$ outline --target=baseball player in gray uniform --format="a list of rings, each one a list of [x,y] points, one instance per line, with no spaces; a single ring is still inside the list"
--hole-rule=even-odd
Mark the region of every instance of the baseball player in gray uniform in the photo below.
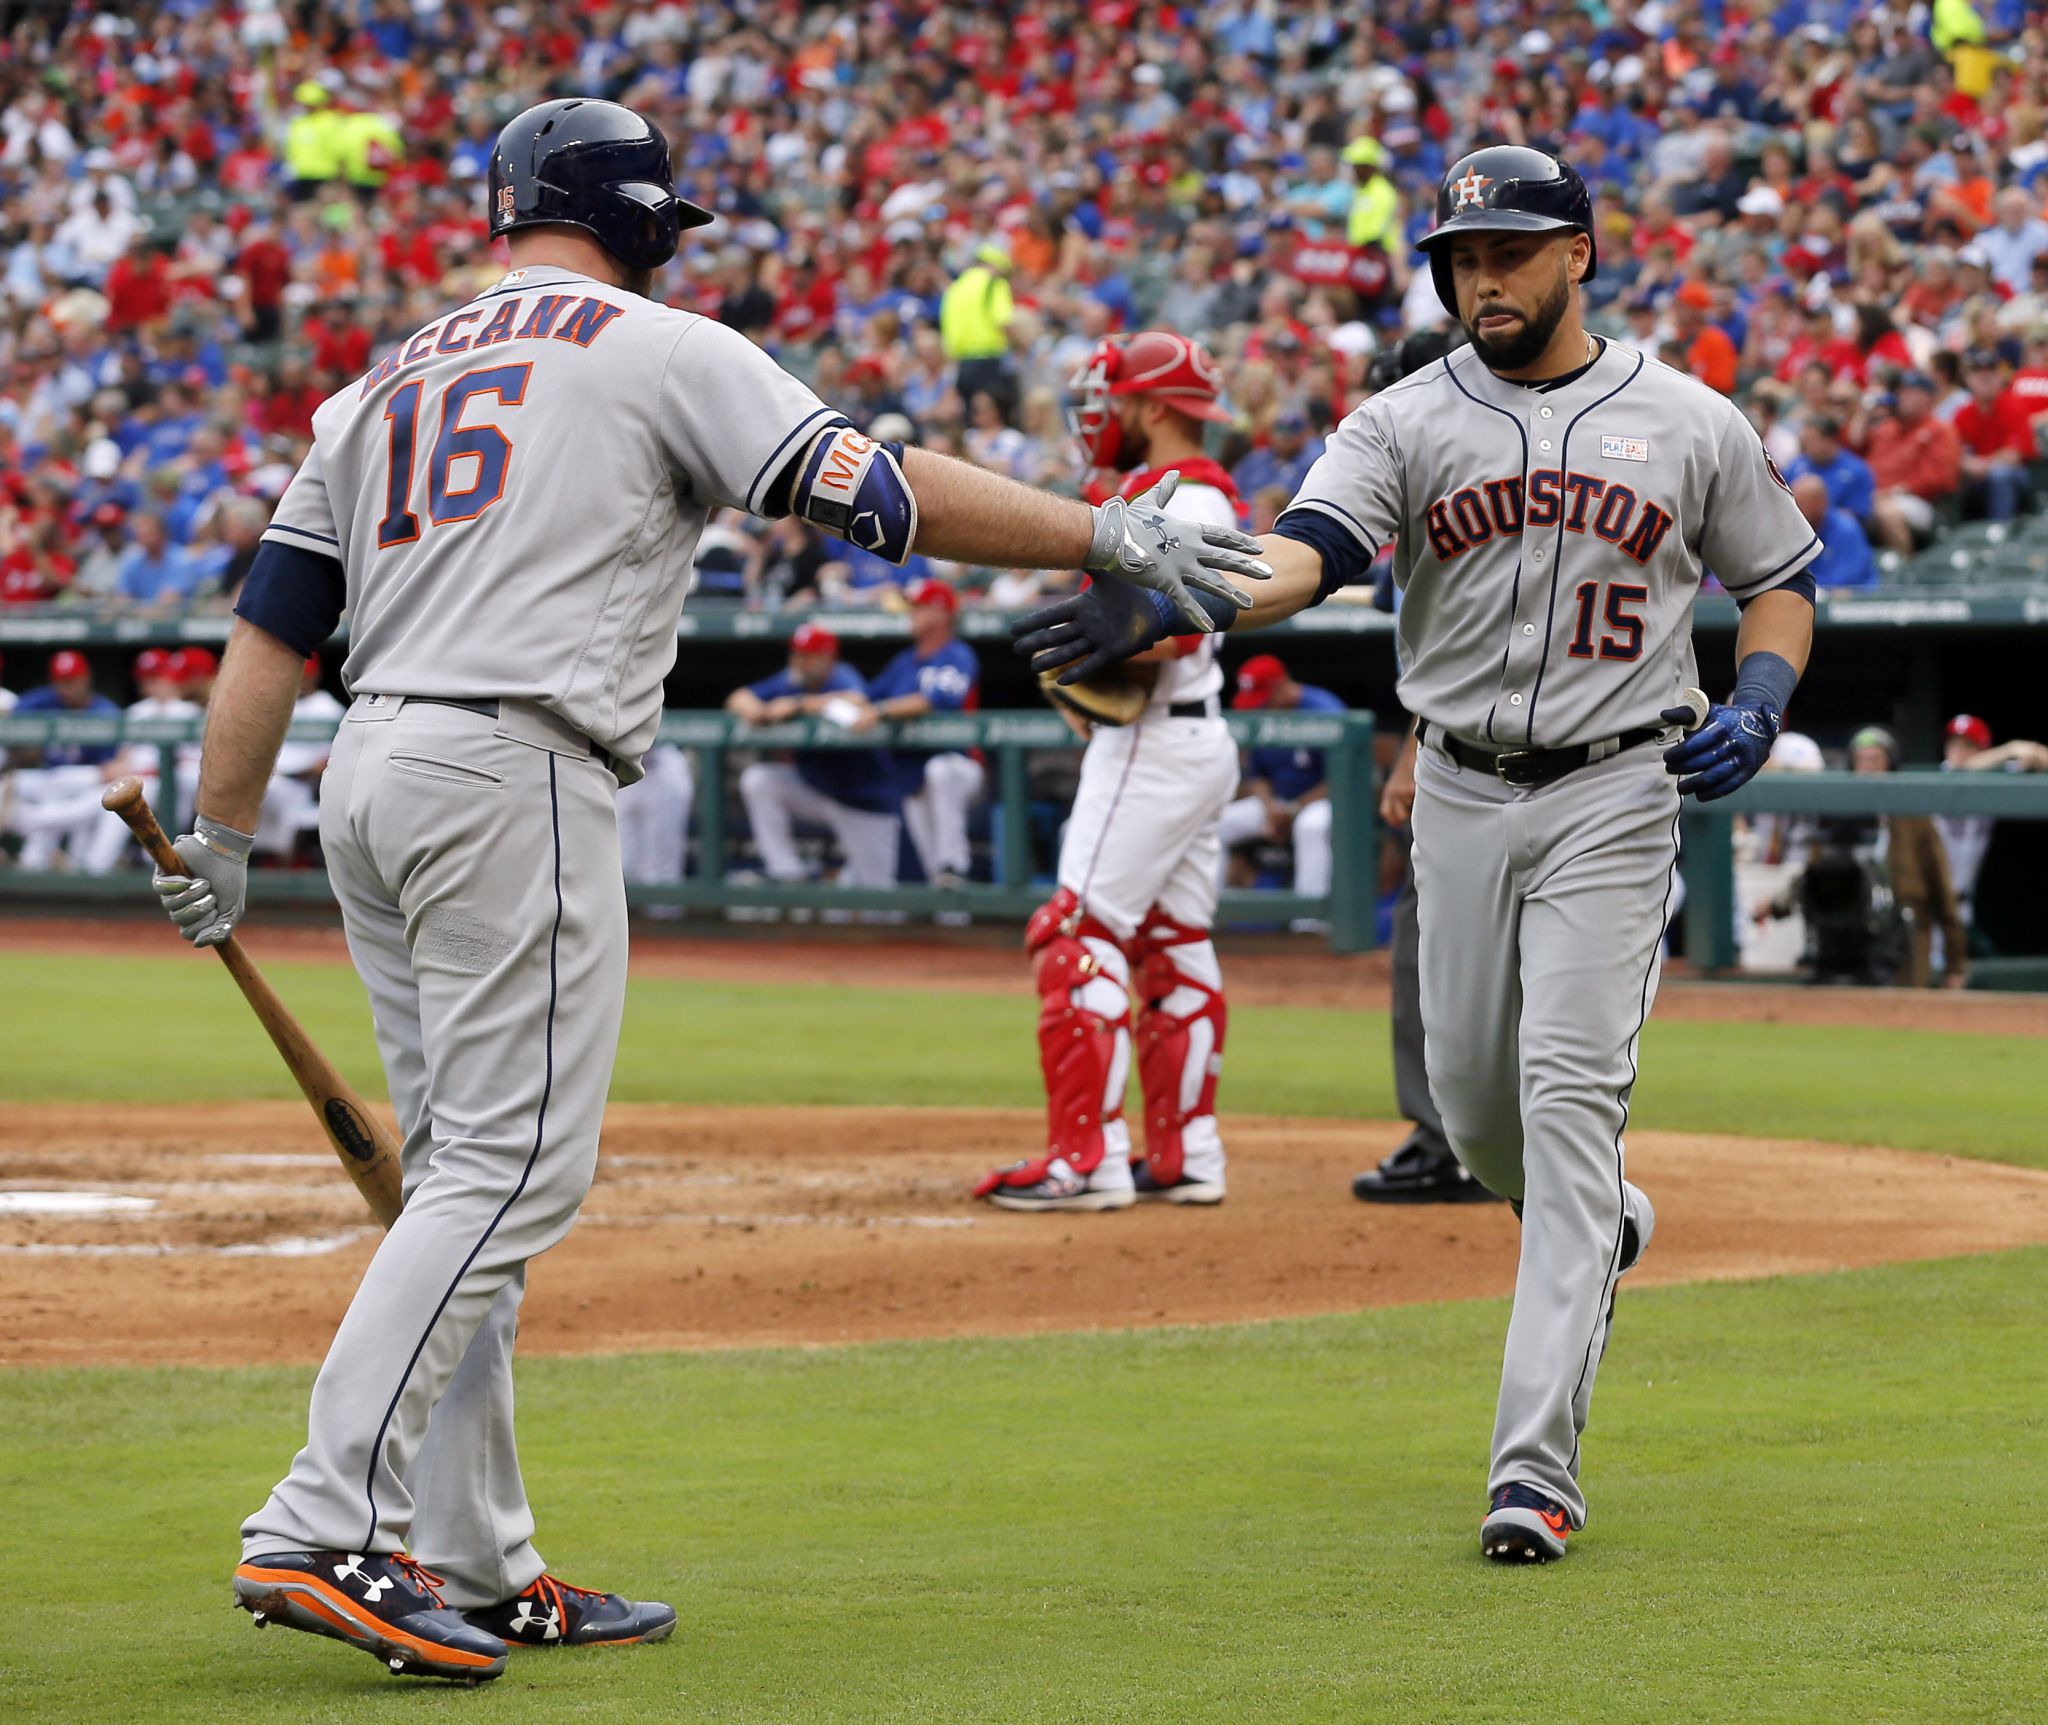
[[[368,1268],[313,1387],[307,1445],[243,1530],[235,1600],[258,1616],[369,1649],[398,1672],[479,1680],[501,1673],[509,1645],[659,1640],[675,1627],[672,1608],[560,1583],[537,1553],[513,1435],[511,1351],[529,1260],[565,1235],[590,1184],[623,1008],[627,926],[614,798],[653,741],[699,531],[716,508],[801,515],[900,564],[911,554],[1035,567],[1083,565],[1161,587],[1182,617],[1200,617],[1191,590],[1234,592],[1223,572],[1263,576],[1253,540],[1164,514],[1153,497],[1089,508],[935,456],[868,440],[738,334],[649,297],[683,230],[712,218],[675,196],[667,141],[629,109],[567,99],[529,109],[500,134],[490,176],[490,227],[509,238],[512,268],[499,284],[412,335],[315,412],[313,450],[282,499],[243,594],[207,731],[194,831],[176,841],[187,874],[156,877],[169,914],[195,945],[222,940],[241,918],[251,837],[307,652],[349,613],[348,707],[323,785],[321,835],[355,963],[365,982],[403,1144],[405,1207]]]
[[[1426,250],[1439,294],[1473,342],[1365,402],[1344,421],[1262,548],[1275,573],[1247,612],[1216,606],[1216,622],[1256,629],[1359,579],[1379,545],[1394,539],[1404,701],[1420,740],[1413,824],[1428,1081],[1457,1155],[1480,1181],[1515,1202],[1523,1239],[1496,1421],[1482,1551],[1499,1560],[1555,1559],[1587,1515],[1579,1478],[1581,1436],[1611,1321],[1616,1278],[1641,1258],[1655,1222],[1648,1198],[1624,1178],[1623,1137],[1675,874],[1680,795],[1725,796],[1762,766],[1810,650],[1815,537],[1740,411],[1697,381],[1583,330],[1578,287],[1596,271],[1591,198],[1568,164],[1528,148],[1499,146],[1465,156],[1445,176]],[[1019,624],[1020,650],[1079,676],[1183,627],[1147,594],[1106,581]],[[1697,693],[1689,608],[1709,568],[1743,607],[1732,693],[1713,704]]]

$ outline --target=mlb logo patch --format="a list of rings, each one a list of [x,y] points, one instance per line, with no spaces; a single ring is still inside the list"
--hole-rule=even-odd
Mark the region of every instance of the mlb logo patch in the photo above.
[[[1615,436],[1603,436],[1601,442],[1601,454],[1604,459],[1647,462],[1649,458],[1649,447],[1646,439],[1630,438]]]

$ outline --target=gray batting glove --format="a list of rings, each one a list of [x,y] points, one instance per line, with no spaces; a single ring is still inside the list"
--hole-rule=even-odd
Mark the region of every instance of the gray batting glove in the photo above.
[[[1085,568],[1165,595],[1188,623],[1201,632],[1213,632],[1218,624],[1192,597],[1192,590],[1207,593],[1241,610],[1250,608],[1254,601],[1218,572],[1261,580],[1271,577],[1271,566],[1260,560],[1258,541],[1236,530],[1210,526],[1166,513],[1165,506],[1179,483],[1179,474],[1171,473],[1132,500],[1114,498],[1095,508],[1094,534]]]
[[[171,847],[186,867],[183,875],[156,874],[151,881],[172,921],[195,947],[216,946],[227,940],[244,914],[248,860],[254,838],[201,815],[195,822],[195,832],[179,837]]]

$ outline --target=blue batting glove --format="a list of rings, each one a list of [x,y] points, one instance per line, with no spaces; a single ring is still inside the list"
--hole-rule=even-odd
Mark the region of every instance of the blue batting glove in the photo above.
[[[1677,791],[1706,803],[1730,794],[1754,776],[1768,760],[1772,746],[1782,727],[1782,714],[1762,705],[1711,704],[1706,720],[1663,754],[1668,771],[1680,776]],[[1691,709],[1681,706],[1664,709],[1659,716],[1667,724],[1687,724],[1694,717]]]

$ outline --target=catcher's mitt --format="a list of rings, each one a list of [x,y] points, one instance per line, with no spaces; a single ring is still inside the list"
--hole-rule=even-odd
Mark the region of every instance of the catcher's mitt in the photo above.
[[[1152,698],[1160,669],[1159,665],[1118,662],[1065,686],[1058,683],[1058,669],[1041,673],[1038,679],[1042,691],[1050,702],[1098,725],[1123,726],[1137,721]]]

